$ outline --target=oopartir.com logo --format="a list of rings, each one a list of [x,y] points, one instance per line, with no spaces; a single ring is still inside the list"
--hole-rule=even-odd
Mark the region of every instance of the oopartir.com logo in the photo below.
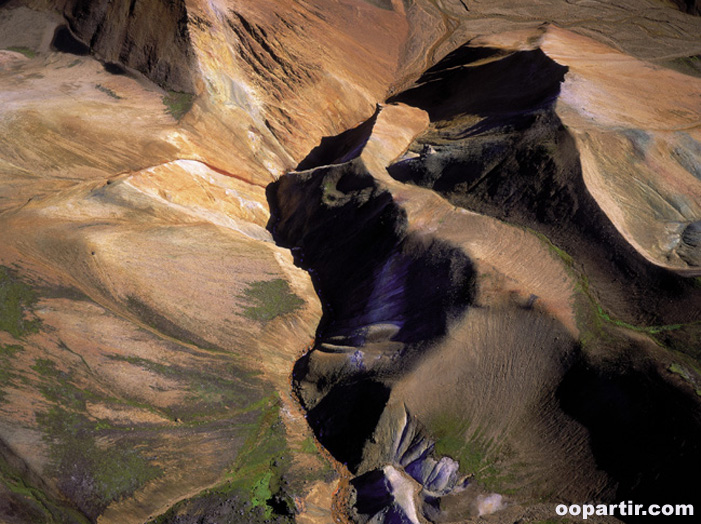
[[[667,504],[663,505],[653,504],[647,506],[640,504],[634,504],[630,501],[614,504],[573,504],[568,506],[564,504],[556,505],[556,513],[560,516],[564,516],[568,514],[572,516],[579,517],[585,520],[593,516],[694,516],[694,508],[692,504],[679,504],[675,505]]]

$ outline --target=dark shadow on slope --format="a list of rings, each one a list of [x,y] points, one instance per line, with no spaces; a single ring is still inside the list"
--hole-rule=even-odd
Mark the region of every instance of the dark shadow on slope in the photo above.
[[[514,52],[503,56],[503,52],[490,48],[475,48],[463,46],[447,56],[418,80],[417,85],[389,99],[390,103],[399,102],[426,110],[432,121],[452,119],[459,115],[470,114],[493,118],[530,109],[554,100],[559,93],[561,83],[568,68],[553,61],[540,50]],[[485,58],[495,59],[482,65],[469,65]]]
[[[370,137],[378,115],[380,108],[378,107],[372,117],[355,127],[335,136],[331,136],[323,137],[319,145],[314,148],[296,167],[297,172],[327,165],[343,163],[349,161],[358,156]]]
[[[266,188],[272,216],[268,225],[277,244],[291,249],[297,266],[309,271],[322,304],[323,315],[317,330],[317,347],[298,361],[293,372],[293,385],[308,414],[308,420],[319,440],[334,456],[354,471],[360,463],[365,442],[373,433],[390,393],[386,377],[376,377],[364,368],[362,353],[354,350],[364,347],[371,337],[375,347],[383,341],[392,341],[387,347],[393,360],[398,346],[402,349],[401,359],[396,360],[397,372],[411,365],[412,356],[405,353],[407,347],[420,348],[446,334],[449,322],[464,311],[474,300],[474,271],[470,259],[460,250],[444,242],[409,234],[406,213],[396,204],[388,191],[381,188],[359,160],[285,176]],[[330,368],[312,375],[310,361],[325,350],[318,346],[330,341],[348,366],[339,373]]]
[[[358,513],[369,515],[373,515],[382,511],[393,503],[394,498],[391,492],[391,487],[387,479],[381,470],[372,470],[351,480],[350,483],[355,491],[355,504],[353,505]]]
[[[130,71],[138,71],[160,86],[171,91],[194,93],[193,72],[195,68],[187,6],[185,0],[169,0],[165,2],[114,2],[110,0],[77,0],[64,7],[63,14],[72,33],[82,42],[86,43],[95,56],[108,57],[110,61],[117,62]]]
[[[56,30],[51,44],[51,48],[56,51],[81,56],[85,56],[90,54],[90,49],[87,45],[75,38],[66,25],[61,25]]]
[[[271,211],[269,226],[277,243],[292,250],[297,265],[309,271],[322,304],[324,314],[317,333],[319,341],[331,337],[343,337],[352,345],[364,345],[363,328],[376,324],[393,324],[398,331],[393,340],[405,343],[420,343],[445,334],[448,321],[467,307],[474,298],[474,273],[471,261],[462,251],[444,242],[407,233],[408,226],[405,212],[394,202],[390,193],[380,188],[359,160],[341,165],[320,168],[311,172],[289,174],[268,187],[268,200]]]
[[[379,382],[367,378],[337,385],[315,406],[308,411],[307,419],[317,438],[332,455],[354,472],[360,464],[365,443],[372,436],[390,395],[391,389]]]
[[[696,401],[661,378],[653,367],[634,369],[630,364],[620,368],[608,369],[580,362],[566,374],[557,394],[564,411],[584,425],[589,432],[592,449],[599,467],[607,472],[618,485],[616,499],[620,501],[632,501],[636,504],[693,504],[698,508],[701,503],[701,494],[698,489],[698,476],[701,469],[701,418]],[[655,522],[654,517],[618,517],[630,523]]]
[[[403,508],[397,503],[390,483],[382,470],[372,470],[351,480],[350,485],[352,489],[351,500],[355,522],[378,522],[377,517],[381,518],[382,524],[412,524],[413,520],[409,518]]]
[[[681,11],[688,14],[697,16],[701,16],[701,5],[698,0],[672,0],[672,3]]]
[[[386,10],[393,11],[394,9],[393,5],[391,0],[365,0],[366,2],[371,4],[379,8]]]
[[[51,44],[51,49],[55,51],[81,56],[85,56],[90,55],[90,47],[79,40],[73,35],[67,26],[61,25],[55,31]],[[103,67],[107,73],[118,75],[127,75],[130,73],[121,65],[114,62],[104,62]]]
[[[554,105],[565,70],[539,52],[517,53],[491,63],[461,69],[455,54],[423,76],[418,85],[393,99],[428,110],[433,124],[411,147],[419,156],[390,165],[389,172],[395,179],[435,189],[456,205],[535,229],[566,251],[560,255],[587,277],[582,283],[607,310],[629,322],[643,324],[671,324],[697,321],[701,292],[690,280],[648,262],[623,238],[586,189],[575,141],[555,112]],[[591,436],[592,452],[598,464],[618,486],[617,499],[645,503],[699,503],[696,477],[701,467],[701,416],[697,399],[664,380],[652,366],[627,362],[611,369],[582,362],[570,369],[557,393],[563,410],[586,427]],[[681,348],[698,358],[701,352],[697,341]],[[612,353],[625,348],[611,347]],[[672,330],[663,335],[674,338]],[[633,518],[626,522],[644,522]]]
[[[124,67],[117,63],[110,62],[106,62],[102,65],[106,72],[116,75],[128,75],[129,73]]]
[[[592,291],[608,310],[635,323],[665,323],[691,318],[697,310],[697,296],[687,280],[647,262],[623,239],[585,188],[576,144],[552,108],[566,70],[537,50],[500,56],[496,50],[462,48],[421,78],[420,85],[392,99],[421,107],[431,114],[434,126],[414,144],[419,157],[392,165],[389,172],[397,179],[434,188],[456,204],[539,230],[568,251],[590,280]],[[474,271],[465,254],[444,242],[410,235],[405,213],[357,160],[288,175],[267,187],[271,216],[268,227],[277,243],[292,250],[297,265],[309,271],[324,308],[315,349],[297,362],[292,380],[319,441],[354,472],[362,459],[363,449],[385,407],[393,378],[371,374],[352,359],[366,345],[370,326],[393,326],[389,340],[405,344],[392,361],[399,373],[410,369],[412,354],[406,348],[426,346],[446,334],[450,320],[465,311],[474,298]],[[594,459],[618,487],[618,499],[653,500],[655,492],[686,503],[672,491],[691,497],[688,474],[698,467],[700,432],[698,404],[650,370],[640,369],[640,364],[628,363],[610,371],[599,365],[576,364],[557,391],[561,408],[590,431]],[[372,128],[360,126],[331,148],[327,157],[319,153],[315,162],[326,164],[353,158]],[[383,488],[370,480],[369,492],[358,503],[390,509]],[[460,60],[485,60],[484,64],[461,68]],[[665,434],[661,427],[671,427],[675,434]],[[320,359],[323,343],[330,352]],[[680,455],[667,463],[664,457]]]

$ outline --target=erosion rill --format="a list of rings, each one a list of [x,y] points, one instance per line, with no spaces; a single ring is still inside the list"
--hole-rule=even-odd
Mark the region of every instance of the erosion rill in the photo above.
[[[701,18],[694,3],[621,0],[611,5],[543,0],[474,2],[468,0],[134,1],[11,0],[0,3],[0,522],[40,523],[160,524],[297,522],[301,524],[562,523],[556,504],[616,503],[701,505],[696,477],[701,469],[701,82],[699,72]],[[647,522],[645,516],[596,516],[596,523]]]

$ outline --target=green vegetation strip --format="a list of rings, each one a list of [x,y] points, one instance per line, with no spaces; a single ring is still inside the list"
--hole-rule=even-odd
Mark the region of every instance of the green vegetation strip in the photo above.
[[[276,317],[291,313],[298,309],[304,305],[304,301],[290,290],[289,284],[284,279],[275,279],[267,281],[257,281],[250,283],[239,298],[246,300],[251,306],[244,307],[243,316],[249,319],[264,322],[269,321]]]
[[[653,335],[669,331],[675,331],[687,326],[692,326],[701,325],[701,321],[684,324],[676,324],[652,326],[640,326],[628,323],[614,318],[607,312],[603,308],[595,299],[590,289],[588,278],[580,272],[575,269],[573,257],[554,244],[550,240],[547,236],[530,228],[526,228],[527,231],[535,235],[548,246],[551,251],[559,258],[560,258],[571,273],[577,278],[579,288],[591,303],[598,317],[605,322],[621,327],[635,331]]]
[[[28,58],[33,58],[37,55],[36,51],[24,46],[12,46],[5,48],[6,50],[20,53],[22,54]]]
[[[279,411],[279,399],[276,394],[268,398],[267,405],[263,410],[259,419],[257,429],[249,438],[242,447],[242,451],[229,474],[229,487],[250,493],[250,500],[253,507],[262,509],[264,518],[271,519],[273,508],[268,504],[274,495],[280,495],[282,491],[281,476],[289,468],[290,456],[285,437],[284,428]],[[282,498],[290,509],[294,507],[293,502],[282,494]]]
[[[49,448],[51,462],[48,472],[57,479],[62,491],[75,501],[81,511],[92,518],[96,517],[112,502],[133,494],[138,488],[161,474],[161,470],[143,457],[141,449],[124,440],[118,440],[107,446],[98,445],[95,436],[95,423],[86,416],[86,400],[102,400],[98,395],[78,388],[73,382],[71,373],[60,370],[54,361],[47,359],[37,359],[32,368],[40,377],[39,391],[52,406],[46,411],[37,413],[37,421],[44,433],[44,438]]]
[[[506,487],[510,479],[510,475],[501,472],[493,457],[499,454],[500,450],[491,439],[487,439],[479,428],[470,432],[470,422],[448,413],[438,415],[431,420],[428,425],[430,432],[436,440],[434,449],[437,454],[443,456],[448,456],[458,461],[460,470],[463,474],[470,475],[478,482],[487,489],[507,494],[511,491]]]
[[[695,393],[699,396],[701,396],[701,387],[699,387],[699,384],[695,377],[690,373],[688,369],[677,363],[673,363],[667,368],[670,372],[678,375],[694,387]],[[697,373],[701,375],[698,370],[697,369]]]
[[[172,91],[168,91],[166,95],[162,99],[163,104],[166,106],[166,111],[177,120],[180,120],[192,107],[194,100],[194,95],[188,93]]]
[[[10,333],[15,339],[20,339],[30,334],[38,332],[41,324],[40,320],[33,313],[38,298],[32,288],[19,278],[15,271],[5,266],[0,266],[0,330]]]
[[[23,350],[22,345],[4,345],[0,344],[0,405],[5,399],[5,388],[14,384],[14,380],[18,375],[12,371],[14,358],[17,353]]]
[[[213,488],[205,490],[193,498],[180,502],[158,517],[150,521],[149,524],[168,524],[179,522],[178,515],[196,515],[204,521],[215,514],[224,519],[220,512],[225,506],[236,518],[231,522],[245,522],[249,524],[261,524],[265,522],[290,523],[294,522],[294,503],[286,491],[286,482],[285,477],[289,469],[291,459],[285,436],[284,425],[280,417],[279,399],[277,394],[273,394],[254,404],[260,409],[257,419],[250,427],[248,437],[241,447],[241,451],[221,484]]]

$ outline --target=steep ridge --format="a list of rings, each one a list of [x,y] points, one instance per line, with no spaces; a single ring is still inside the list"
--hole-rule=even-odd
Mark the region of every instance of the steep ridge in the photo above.
[[[588,120],[587,130],[581,133],[562,123],[558,113],[570,114],[573,110],[563,109],[558,94],[567,69],[553,61],[540,50],[512,51],[466,47],[455,52],[423,76],[417,86],[393,98],[425,108],[432,117],[432,126],[412,145],[412,154],[389,167],[393,177],[436,189],[456,204],[538,230],[571,255],[589,279],[589,289],[604,307],[626,322],[659,325],[696,323],[701,292],[692,279],[677,276],[671,269],[694,275],[699,271],[690,261],[694,248],[680,239],[701,212],[693,202],[684,208],[684,219],[675,210],[670,216],[665,205],[649,199],[649,181],[636,193],[627,181],[629,154],[612,150],[617,136],[654,136],[655,131],[609,130],[603,124],[609,145],[605,153],[595,153],[616,177],[591,172],[599,159],[588,160],[584,172],[578,151],[590,154],[585,142],[591,139],[597,121]],[[666,176],[672,190],[659,188],[657,199],[700,201],[692,196],[701,191],[701,185],[688,172],[670,170]],[[664,256],[656,256],[630,233],[629,223],[640,223],[640,234],[650,235],[651,229],[673,221],[681,227],[658,232],[668,237],[645,241],[670,246]],[[667,137],[678,151],[690,151],[682,146],[688,139]],[[607,192],[599,190],[591,180],[607,176]],[[639,165],[633,180],[653,180]],[[476,85],[484,87],[476,95],[464,96]],[[620,186],[612,198],[612,184]],[[651,222],[647,216],[656,216],[659,222]],[[679,257],[674,249],[680,249],[685,258]],[[559,38],[561,31],[554,31],[554,38]],[[578,123],[568,116],[573,127]],[[509,96],[518,87],[516,97]]]
[[[421,58],[424,41],[441,36],[415,32],[411,24],[429,25],[432,17],[418,7],[406,12],[400,2],[388,9],[360,0],[351,0],[332,4],[314,2],[301,4],[272,0],[251,4],[197,0],[165,2],[147,0],[86,2],[71,0],[11,0],[5,12],[17,14],[14,28],[0,39],[0,45],[45,52],[51,49],[85,56],[87,51],[102,62],[107,72],[153,82],[178,124],[179,132],[171,138],[183,158],[202,160],[231,173],[239,172],[256,183],[267,183],[298,163],[314,145],[317,136],[334,135],[371,115],[377,101],[383,99],[397,76],[415,76],[424,65]],[[45,15],[53,17],[53,43],[20,28]],[[121,99],[128,98],[101,82]]]

